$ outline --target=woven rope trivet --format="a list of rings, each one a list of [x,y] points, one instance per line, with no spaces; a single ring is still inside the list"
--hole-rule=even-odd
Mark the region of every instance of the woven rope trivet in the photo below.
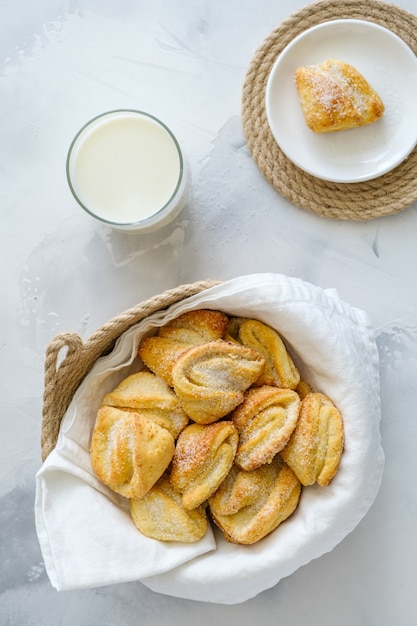
[[[110,352],[118,338],[133,325],[155,312],[165,309],[173,304],[216,285],[219,281],[207,280],[177,287],[155,296],[122,313],[108,322],[96,331],[84,344],[80,336],[75,333],[63,333],[56,336],[49,345],[46,350],[42,424],[41,437],[42,460],[44,460],[55,447],[61,422],[75,392],[98,358]],[[66,348],[66,353],[58,367],[58,357]]]
[[[266,38],[253,57],[244,82],[242,100],[243,126],[248,146],[256,163],[263,174],[276,190],[298,207],[328,218],[347,220],[367,220],[400,212],[417,199],[417,147],[405,161],[390,172],[374,180],[358,183],[341,184],[324,181],[306,173],[293,164],[278,147],[269,128],[265,108],[265,90],[270,71],[279,54],[295,37],[307,29],[320,23],[336,19],[364,19],[378,24],[394,32],[417,54],[417,17],[395,6],[374,0],[320,0],[301,9],[287,18]]]

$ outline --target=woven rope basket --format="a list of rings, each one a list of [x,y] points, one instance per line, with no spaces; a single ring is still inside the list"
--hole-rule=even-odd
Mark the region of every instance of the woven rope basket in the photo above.
[[[61,421],[79,385],[98,359],[111,351],[117,339],[132,326],[154,313],[165,309],[171,305],[203,291],[220,283],[220,281],[206,280],[190,284],[186,284],[159,294],[125,311],[109,321],[100,328],[84,343],[78,333],[63,333],[56,336],[48,346],[46,351],[42,425],[41,432],[41,445],[42,461],[46,458],[55,447],[59,432]],[[64,351],[64,357],[59,361]]]
[[[242,112],[243,126],[248,146],[254,160],[265,177],[279,193],[296,206],[323,217],[346,220],[366,220],[397,213],[417,200],[417,148],[395,169],[376,179],[359,183],[334,183],[321,180],[302,171],[287,158],[276,143],[268,124],[265,107],[265,91],[270,72],[278,56],[293,39],[306,30],[323,22],[338,19],[360,19],[374,22],[398,35],[417,55],[417,17],[398,7],[376,0],[320,0],[302,8],[287,18],[264,40],[255,53],[248,69],[243,86],[242,101]]]

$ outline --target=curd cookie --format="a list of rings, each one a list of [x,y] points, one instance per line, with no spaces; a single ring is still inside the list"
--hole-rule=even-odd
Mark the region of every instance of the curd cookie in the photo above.
[[[90,456],[93,469],[98,479],[114,491],[127,498],[142,498],[169,466],[173,456],[175,448],[174,438],[166,429],[159,426],[144,416],[136,413],[122,410],[112,407],[105,406],[98,409],[90,447]]]
[[[181,355],[191,348],[194,344],[171,339],[167,337],[150,336],[145,338],[140,342],[138,350],[138,355],[149,370],[162,379],[169,387],[173,387],[172,371],[175,364]]]
[[[204,343],[223,338],[226,332],[228,324],[228,316],[222,312],[215,310],[201,309],[185,312],[166,324],[159,329],[159,335],[194,344]]]
[[[296,388],[300,380],[300,375],[279,334],[279,333],[264,323],[257,320],[248,319],[241,322],[239,327],[238,338],[240,343],[261,353],[265,359],[265,366],[264,370],[259,378],[256,382],[257,385],[270,385],[282,388],[288,388],[292,389]]]
[[[259,377],[265,365],[265,360],[259,352],[238,344],[229,343],[222,340],[218,340],[190,348],[177,360],[172,371],[174,390],[188,416],[195,422],[206,424],[214,422],[227,415],[243,401],[244,393]]]
[[[295,428],[299,415],[301,401],[299,396],[295,391],[288,389],[281,389],[270,386],[250,388],[246,393],[243,401],[232,414],[232,420],[239,434],[239,442],[235,459],[236,464],[241,468],[248,471],[256,468],[265,463],[269,463],[277,453],[281,451],[288,442]]]
[[[170,484],[169,477],[164,474],[159,480],[147,493],[142,499],[130,499],[130,511],[133,522],[138,530],[147,537],[164,542],[180,542],[191,543],[196,542],[204,536],[208,525],[206,513],[204,507],[198,507],[188,511],[184,509],[181,497]]]
[[[337,472],[344,446],[344,429],[342,415],[335,405],[324,393],[310,393],[302,400],[299,418],[295,429],[287,445],[281,452],[281,456],[293,470],[303,485],[307,486],[317,482],[321,486],[328,485]]]
[[[307,126],[316,133],[325,133],[350,129],[370,124],[380,119],[383,115],[385,107],[380,97],[356,68],[340,60],[329,59],[322,63],[297,68],[295,72],[295,82],[302,110]]]
[[[209,505],[217,515],[222,515],[226,516],[235,514],[241,509],[251,505],[257,501],[260,492],[266,489],[270,489],[277,470],[274,464],[266,464],[255,470],[249,471],[245,471],[240,468],[234,462],[227,476],[218,489],[209,499]]]
[[[228,318],[223,312],[202,309],[186,312],[159,328],[157,335],[145,338],[140,343],[138,350],[139,356],[148,368],[162,379],[171,387],[173,386],[172,375],[173,366],[181,354],[193,346],[222,338],[227,330]]]
[[[189,418],[184,412],[178,399],[171,388],[160,378],[151,372],[141,371],[126,377],[115,389],[104,396],[101,406],[112,406],[120,409],[137,412],[169,431],[175,440],[189,422]]]
[[[251,544],[258,542],[273,531],[295,511],[298,505],[301,492],[301,484],[293,471],[277,455],[272,462],[249,472],[240,469],[234,466],[218,490],[209,500],[209,507],[213,520],[223,533],[224,537],[232,543]]]
[[[208,425],[191,424],[182,432],[177,442],[176,448],[172,463],[170,479],[173,486],[182,496],[182,502],[185,509],[190,510],[205,502],[217,489],[228,473],[233,463],[238,443],[238,434],[236,429],[230,421],[223,421]]]

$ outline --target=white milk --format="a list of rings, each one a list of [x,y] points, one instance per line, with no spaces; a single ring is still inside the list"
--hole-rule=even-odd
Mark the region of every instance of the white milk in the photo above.
[[[84,127],[76,137],[70,149],[67,164],[67,170],[69,182],[76,199],[88,212],[112,225],[128,228],[144,220],[156,222],[177,207],[183,194],[184,182],[184,166],[181,151],[177,142],[168,129],[152,116],[134,111],[114,111],[98,117]]]

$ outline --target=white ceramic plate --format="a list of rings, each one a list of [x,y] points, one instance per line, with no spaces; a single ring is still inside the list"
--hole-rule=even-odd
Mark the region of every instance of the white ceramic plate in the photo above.
[[[271,71],[266,88],[266,112],[271,131],[279,147],[292,162],[308,173],[325,180],[344,183],[370,180],[390,171],[404,160],[417,144],[417,58],[403,40],[387,29],[371,22],[360,20],[347,19],[325,22],[307,30],[294,39],[278,57]],[[368,81],[381,97],[385,106],[385,113],[382,119],[370,125],[346,131],[322,134],[316,134],[307,127],[302,112],[294,80],[295,69],[300,66],[320,63],[330,58],[338,59],[353,65]]]

